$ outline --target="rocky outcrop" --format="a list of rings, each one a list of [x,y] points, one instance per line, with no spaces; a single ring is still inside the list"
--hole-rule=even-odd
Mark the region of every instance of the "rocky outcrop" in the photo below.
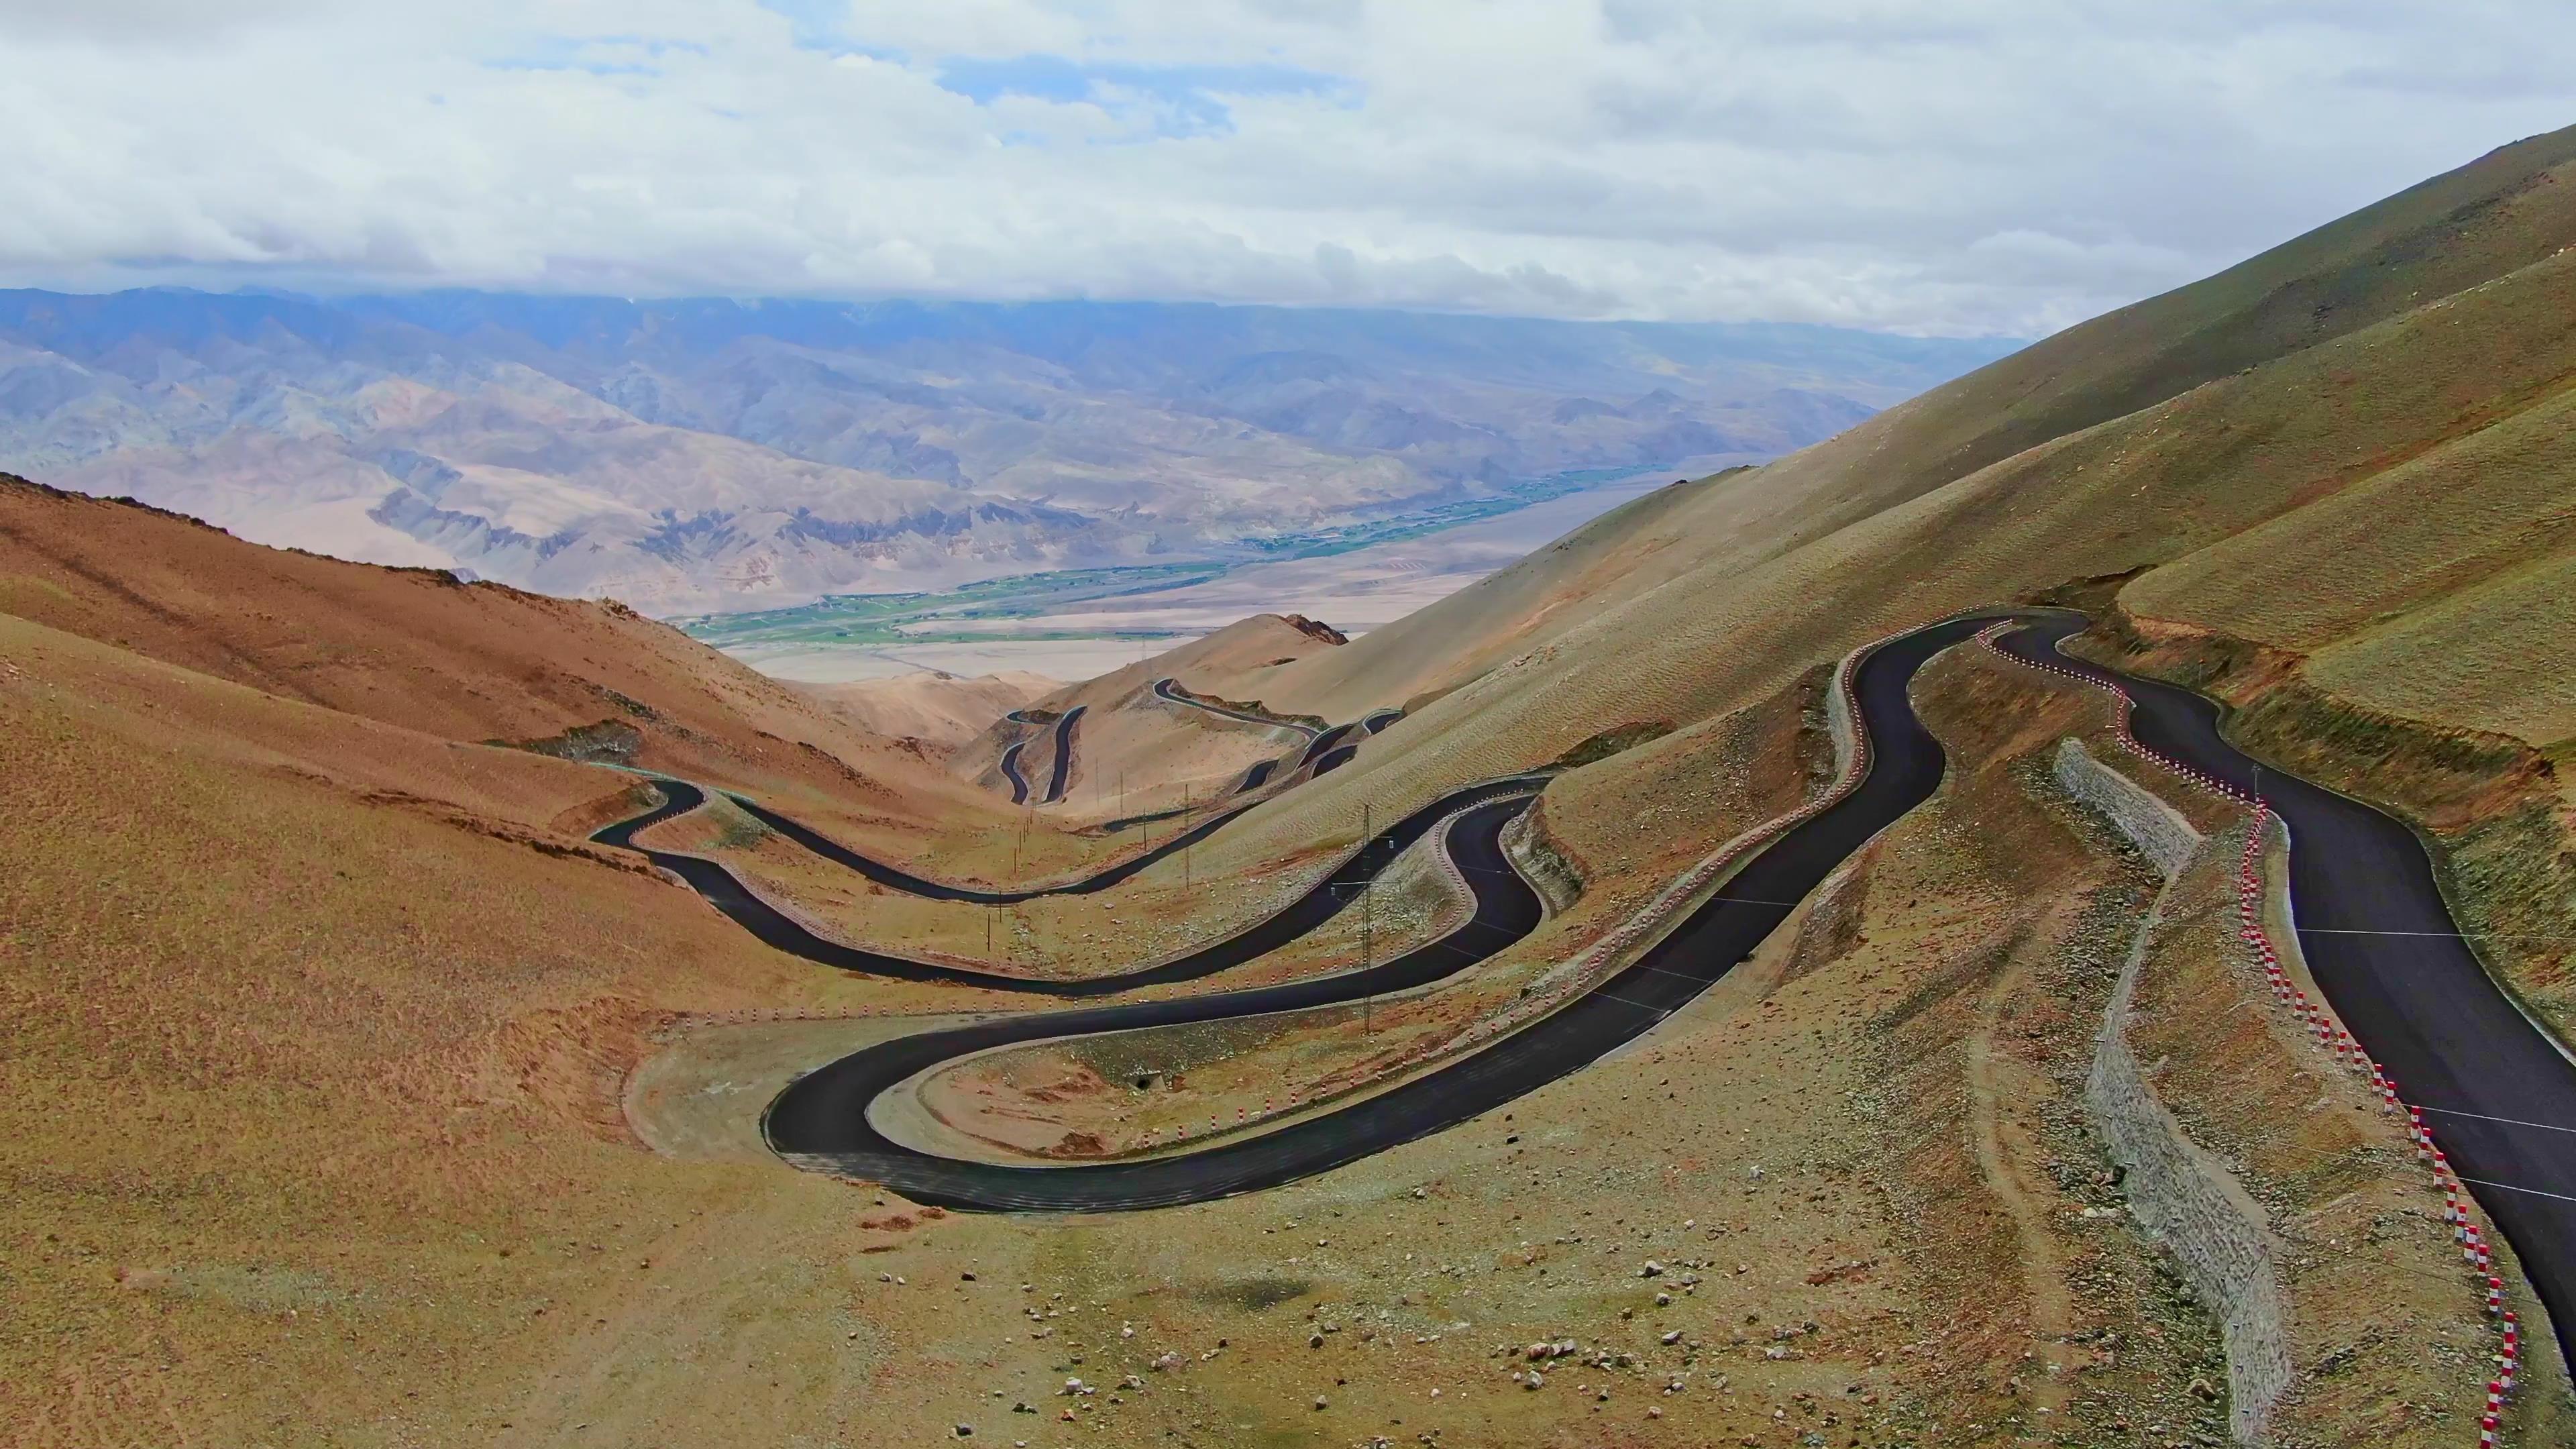
[[[1300,614],[1292,614],[1282,616],[1284,622],[1309,637],[1330,645],[1342,645],[1350,642],[1347,635],[1327,624]]]
[[[1571,769],[1602,760],[1662,737],[1672,732],[1673,726],[1668,720],[1625,723],[1589,736],[1566,750],[1550,763],[1550,768]]]
[[[485,744],[522,750],[584,763],[631,765],[638,756],[642,741],[641,731],[627,722],[610,718],[590,724],[570,727],[552,736],[526,740],[489,740]]]
[[[1544,814],[1546,802],[1544,796],[1506,826],[1500,838],[1505,854],[1535,888],[1551,913],[1563,914],[1580,898],[1584,885],[1581,874],[1570,858],[1556,846],[1545,825]]]

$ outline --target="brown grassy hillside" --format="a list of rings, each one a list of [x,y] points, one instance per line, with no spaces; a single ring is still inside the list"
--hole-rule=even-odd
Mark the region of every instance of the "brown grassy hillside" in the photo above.
[[[0,475],[0,611],[276,695],[453,739],[534,742],[605,722],[611,741],[631,731],[630,762],[823,800],[863,794],[889,804],[899,796],[870,790],[863,778],[900,777],[908,789],[931,789],[937,771],[805,696],[616,603],[556,599],[488,583],[463,584],[441,571],[385,569],[248,544],[192,519],[131,503],[92,499]]]
[[[1363,640],[1354,651],[1284,672],[1283,685],[1308,707],[1334,713],[1463,679],[1525,647],[1700,569],[1745,570],[1799,550],[1831,549],[1841,531],[1982,470],[2224,379],[2239,377],[2543,262],[2576,239],[2576,128],[2517,142],[2200,282],[2070,329],[1779,462],[1640,500],[1554,548]],[[2511,379],[2459,379],[2464,399],[2488,400],[2476,387],[2501,385],[2508,396],[2562,375],[2546,358],[2497,358]],[[2187,441],[2203,457],[2249,452],[2265,442],[2250,422]],[[2207,535],[2160,529],[2141,539],[2140,563],[2178,554]],[[2404,339],[2386,339],[2371,383],[2395,382]],[[2516,340],[2499,335],[2468,341],[2501,352]],[[2277,376],[2250,391],[2279,393]]]
[[[623,792],[617,777],[566,761],[463,743],[274,695],[23,620],[0,615],[0,934],[0,1225],[9,1311],[0,1317],[0,1413],[8,1442],[63,1445],[319,1443],[378,1433],[395,1442],[489,1442],[500,1420],[489,1372],[558,1340],[608,1264],[632,1277],[735,1189],[717,1176],[657,1173],[624,1131],[617,1083],[673,1012],[808,1001],[835,984],[759,948],[687,893],[577,839]]]
[[[943,751],[977,737],[1001,716],[1060,690],[1062,682],[1025,670],[967,678],[923,670],[894,677],[823,684],[796,684],[797,690],[864,732],[890,739],[915,738]]]
[[[1281,615],[1261,613],[1104,675],[1054,691],[1038,703],[1050,716],[1080,706],[1087,711],[1077,728],[1075,759],[1060,814],[1073,820],[1096,821],[1182,806],[1185,792],[1197,804],[1231,790],[1253,763],[1281,755],[1295,743],[1286,732],[1227,719],[1153,697],[1153,683],[1168,676],[1202,695],[1258,706],[1287,667],[1341,647],[1317,626],[1302,628]],[[1056,759],[1053,731],[997,721],[979,739],[958,749],[955,765],[997,791],[1007,789],[996,767],[1000,751],[1011,739],[1028,739],[1021,761],[1024,773],[1041,794]]]
[[[1408,802],[1450,777],[1543,760],[1618,720],[1694,721],[1767,694],[1800,670],[1882,632],[1960,608],[2110,577],[2130,614],[2265,651],[2266,669],[2231,681],[2242,704],[2291,686],[2316,693],[2319,716],[2358,711],[2388,730],[2490,740],[2529,789],[2486,793],[2448,824],[2514,815],[2514,839],[2476,880],[2517,932],[2541,932],[2532,912],[2561,910],[2568,828],[2551,795],[2576,712],[2568,647],[2569,520],[2562,483],[2576,340],[2576,130],[2513,145],[2211,279],[2081,326],[1784,461],[1659,493],[1402,623],[1276,673],[1280,704],[1338,714],[1377,699],[1440,694],[1361,764],[1283,806],[1275,828],[1289,834],[1355,809],[1358,795]],[[2306,763],[2430,819],[2441,802],[2372,765],[2384,749]],[[2501,961],[2521,987],[2576,1026],[2555,952]]]

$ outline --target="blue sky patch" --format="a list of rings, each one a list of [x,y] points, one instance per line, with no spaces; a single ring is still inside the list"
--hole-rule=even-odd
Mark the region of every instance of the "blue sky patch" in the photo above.
[[[1172,137],[1231,133],[1233,126],[1228,97],[1287,95],[1353,96],[1356,88],[1344,78],[1287,66],[1157,65],[1108,62],[1078,62],[1065,56],[1036,54],[1005,58],[952,57],[940,63],[938,85],[986,107],[1009,95],[1062,104],[1091,102],[1124,119],[1146,119],[1156,135]]]
[[[852,9],[847,0],[756,0],[760,7],[789,20],[792,42],[797,48],[835,56],[852,54],[899,63],[909,59],[904,52],[891,48],[859,44],[843,29]]]

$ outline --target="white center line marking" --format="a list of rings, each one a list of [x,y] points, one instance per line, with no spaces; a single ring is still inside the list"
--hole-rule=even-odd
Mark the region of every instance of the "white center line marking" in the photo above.
[[[2473,936],[2496,939],[2531,940],[2570,940],[2576,937],[2567,935],[2488,932],[2467,933],[2452,931],[2404,931],[2351,928],[2297,927],[2298,935],[2328,934],[2343,935],[2464,939]]]
[[[2569,1202],[2576,1202],[2576,1197],[2539,1189],[2466,1177],[2460,1177],[2460,1181],[2473,1184],[2546,1197]]]
[[[2422,1111],[2447,1115],[2576,1134],[2576,1127],[2569,1127],[2520,1119],[2516,1119],[2451,1109],[2432,1107],[2420,1107]]]

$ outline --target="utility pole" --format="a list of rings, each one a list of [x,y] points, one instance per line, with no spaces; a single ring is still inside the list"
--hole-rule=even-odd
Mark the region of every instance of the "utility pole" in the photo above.
[[[1184,887],[1185,895],[1190,891],[1191,883],[1190,846],[1188,838],[1190,806],[1190,786],[1185,782],[1184,789],[1184,804],[1181,819],[1181,829],[1183,833],[1182,855],[1184,867]]]

